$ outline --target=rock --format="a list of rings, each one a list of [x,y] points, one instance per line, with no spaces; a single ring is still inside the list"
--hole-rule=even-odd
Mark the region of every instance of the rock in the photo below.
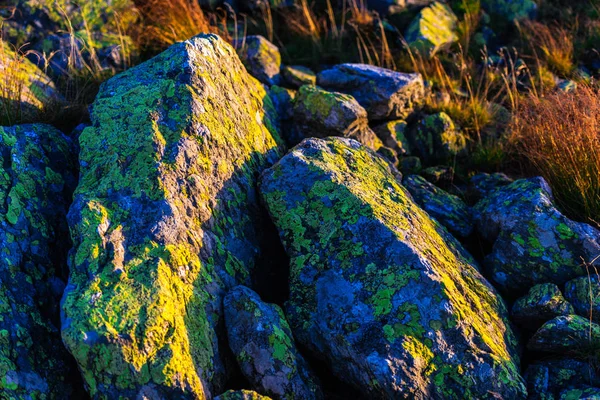
[[[559,316],[545,323],[535,334],[529,341],[527,346],[530,350],[544,352],[556,353],[584,358],[590,355],[590,351],[597,349],[600,344],[600,326],[578,315],[570,315],[566,316]]]
[[[518,322],[522,325],[536,330],[543,323],[557,316],[574,314],[573,306],[564,298],[558,286],[554,284],[548,283],[533,286],[529,291],[527,295],[517,300],[513,306],[511,314],[514,320]]]
[[[367,110],[370,120],[403,119],[413,112],[414,108],[424,102],[424,83],[420,74],[409,74],[397,72],[382,68],[361,64],[341,64],[317,74],[317,84],[329,90],[333,90],[352,95],[358,102],[362,106]]]
[[[230,347],[234,354],[243,374],[255,389],[270,396],[274,399],[319,399],[323,398],[318,382],[307,363],[296,348],[291,331],[281,309],[275,305],[262,302],[258,295],[247,287],[239,286],[230,291],[224,299],[225,318]]]
[[[271,400],[270,397],[263,396],[253,391],[245,390],[230,390],[225,393],[217,397],[213,400]]]
[[[395,121],[391,121],[380,124],[374,127],[373,130],[386,147],[390,148],[395,151],[398,156],[409,156],[411,152],[408,141],[405,136],[407,124],[404,120],[397,120]]]
[[[410,24],[405,34],[405,40],[410,47],[427,57],[431,57],[441,50],[447,49],[454,43],[458,41],[457,27],[458,19],[448,5],[436,1],[427,7],[423,8]]]
[[[245,39],[236,41],[235,46],[242,61],[248,70],[248,72],[261,82],[267,85],[279,85],[281,80],[280,72],[281,64],[281,56],[277,47],[262,36],[258,35],[244,37]]]
[[[588,384],[600,385],[600,378],[592,365],[588,362],[579,361],[571,359],[559,359],[557,360],[548,360],[535,362],[527,368],[525,375],[528,385],[529,400],[543,400],[558,399],[560,392],[566,388],[576,387]]]
[[[473,231],[474,227],[470,208],[460,198],[445,191],[432,184],[419,175],[409,175],[404,177],[402,184],[409,191],[412,196],[414,201],[441,224],[447,228],[455,237],[464,238],[470,236]]]
[[[316,85],[316,74],[310,69],[306,67],[302,66],[287,66],[287,65],[282,68],[282,74],[284,81],[294,88],[299,88],[304,85]]]
[[[420,159],[417,157],[411,156],[409,157],[402,157],[400,161],[400,167],[402,172],[405,173],[418,173],[421,169],[422,167]]]
[[[530,18],[534,18],[537,10],[537,6],[534,0],[483,0],[481,3],[482,8],[488,13],[494,16],[499,16],[507,21],[511,21]]]
[[[95,398],[143,397],[152,398],[208,398],[223,391],[227,374],[219,341],[223,336],[222,298],[227,289],[248,282],[258,256],[262,230],[255,228],[262,222],[255,187],[258,174],[277,160],[282,153],[273,106],[262,85],[247,73],[232,47],[215,35],[200,35],[189,40],[175,44],[156,57],[108,80],[102,85],[91,114],[92,125],[81,134],[80,179],[68,217],[74,246],[70,259],[71,276],[63,298],[62,338],[77,361],[91,396]]]
[[[0,75],[4,83],[0,95],[0,125],[12,125],[17,123],[34,122],[40,119],[43,114],[62,104],[64,99],[57,90],[51,79],[22,54],[18,54],[2,41],[0,45]]]
[[[569,220],[555,207],[551,191],[544,178],[539,177],[519,180],[495,190],[489,196],[478,202],[474,208],[475,223],[483,238],[493,244],[492,253],[487,256],[485,262],[493,279],[506,291],[523,292],[535,284],[551,282],[560,285],[578,276],[587,275],[581,260],[590,263],[600,252],[600,232],[589,225]],[[600,265],[597,259],[592,265]]]
[[[353,138],[375,150],[382,146],[381,142],[368,126],[367,113],[351,95],[335,92],[329,92],[316,86],[305,85],[300,88],[294,102],[293,112],[294,116],[294,137],[288,137],[289,144],[294,145],[306,137],[318,137],[337,136]]]
[[[45,37],[34,45],[34,49],[37,53],[31,55],[31,61],[41,68],[44,68],[44,60],[37,54],[53,54],[49,61],[48,65],[53,76],[67,76],[71,69],[79,70],[84,69],[85,61],[82,56],[84,49],[84,44],[80,39],[72,37],[69,33],[62,34],[52,34]]]
[[[450,166],[442,165],[438,165],[425,168],[421,171],[421,175],[427,180],[435,185],[439,187],[445,188],[449,188],[453,185],[456,175],[454,168]]]
[[[8,399],[67,399],[76,397],[72,376],[77,373],[72,360],[62,344],[59,331],[59,301],[64,284],[60,279],[68,246],[66,219],[68,203],[74,180],[68,139],[53,127],[42,124],[0,127],[0,247],[2,251],[0,266],[0,397]]]
[[[565,390],[561,392],[560,396],[560,400],[600,400],[600,388],[592,387],[580,387],[578,388],[574,388]]]
[[[269,94],[280,118],[284,120],[289,120],[293,118],[293,103],[297,93],[296,91],[278,86],[274,85],[269,88]]]
[[[589,318],[596,322],[600,322],[600,277],[595,274],[588,276],[584,276],[571,280],[565,284],[565,295],[574,307],[576,313],[584,317]]]
[[[419,156],[425,163],[430,164],[438,162],[447,162],[457,157],[466,155],[467,149],[467,143],[466,138],[458,129],[450,117],[444,111],[436,114],[426,116],[408,132],[408,136],[413,154]]]
[[[506,175],[502,173],[494,173],[490,174],[486,173],[480,173],[473,176],[470,180],[471,187],[472,191],[477,199],[485,198],[491,194],[495,190],[500,187],[508,185],[514,181]]]
[[[519,399],[526,395],[515,352],[516,341],[507,320],[503,301],[479,273],[473,260],[451,236],[414,203],[386,162],[356,141],[340,138],[306,139],[262,175],[260,192],[290,258],[290,297],[285,311],[296,339],[317,357],[325,359],[335,375],[370,399],[411,398],[485,398],[491,391],[504,398]]]

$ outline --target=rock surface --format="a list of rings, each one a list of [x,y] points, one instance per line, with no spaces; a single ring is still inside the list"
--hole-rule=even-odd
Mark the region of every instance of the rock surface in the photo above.
[[[588,276],[583,276],[570,281],[565,284],[565,296],[571,303],[575,309],[575,312],[583,317],[590,318],[595,322],[600,322],[600,277],[597,275],[592,275]]]
[[[338,138],[307,139],[263,174],[260,191],[290,258],[290,296],[286,314],[297,340],[317,356],[325,359],[337,377],[373,399],[406,398],[486,398],[493,392],[505,398],[518,399],[527,396],[515,352],[516,340],[507,322],[504,302],[477,271],[475,263],[455,240],[414,203],[387,163],[354,140]]]
[[[64,258],[69,245],[64,236],[67,232],[66,215],[70,194],[73,184],[70,144],[64,135],[51,126],[37,124],[11,127],[0,127],[0,247],[2,251],[0,262],[0,397],[8,399],[68,399],[75,395],[72,378],[74,363],[62,345],[59,329],[59,302],[64,283],[59,279],[64,267]]]
[[[466,155],[467,147],[466,137],[462,134],[449,116],[443,112],[426,116],[408,131],[408,136],[413,154],[420,157],[425,164],[433,164],[447,162],[451,161],[457,157]]]
[[[287,65],[282,68],[282,75],[286,83],[287,83],[293,87],[298,88],[304,85],[316,85],[316,74],[310,69],[306,67],[302,66],[289,66]]]
[[[250,74],[266,85],[279,85],[281,81],[280,71],[281,65],[281,56],[277,47],[262,36],[258,35],[244,37],[246,38],[242,41],[239,41],[235,44],[241,59]]]
[[[534,363],[528,367],[525,376],[528,384],[529,400],[545,400],[558,399],[561,391],[567,388],[572,388],[587,385],[600,385],[600,378],[595,370],[594,366],[587,362],[570,359],[559,359],[557,360],[547,360]]]
[[[319,399],[323,398],[318,382],[307,363],[296,348],[292,333],[281,309],[277,305],[264,303],[255,292],[245,286],[238,286],[229,292],[224,299],[225,318],[230,347],[234,354],[243,374],[248,380],[260,393],[264,393],[275,399]]]
[[[404,177],[403,181],[403,185],[411,194],[415,202],[425,210],[432,217],[448,229],[451,233],[460,238],[465,238],[471,235],[474,229],[474,225],[471,213],[471,209],[457,196],[451,194],[443,190],[429,182],[423,177],[416,175],[409,175]]]
[[[563,354],[578,355],[583,358],[588,356],[593,349],[597,349],[600,344],[600,326],[578,315],[569,315],[556,317],[543,325],[528,342],[528,348],[535,351],[547,352]]]
[[[367,110],[370,120],[402,119],[408,116],[418,106],[424,101],[424,86],[423,79],[420,74],[409,74],[396,72],[386,69],[363,64],[339,64],[330,69],[320,72],[317,76],[317,84],[329,90],[333,90],[352,95],[358,102],[362,106]]]
[[[482,8],[489,14],[502,17],[506,20],[509,21],[531,18],[535,16],[537,8],[535,1],[531,0],[483,0],[481,3]]]
[[[224,337],[221,299],[226,289],[248,281],[258,255],[261,231],[256,229],[260,214],[255,185],[258,174],[277,160],[281,153],[274,109],[262,85],[248,74],[232,48],[215,35],[201,35],[174,45],[156,57],[109,80],[103,84],[93,106],[92,125],[81,134],[80,179],[69,214],[69,223],[74,246],[70,260],[71,274],[63,299],[62,337],[66,346],[75,357],[92,397],[209,398],[223,391],[227,374],[218,337]]]
[[[547,284],[541,284],[533,286],[529,291],[527,295],[517,300],[513,306],[511,314],[515,321],[519,322],[521,325],[536,329],[543,323],[557,316],[574,314],[573,306],[564,298],[558,286],[549,283]]]
[[[271,398],[259,394],[253,391],[247,390],[241,390],[237,391],[231,390],[218,396],[213,400],[271,400]]]
[[[575,277],[586,275],[586,270],[581,261],[590,262],[600,253],[600,232],[587,224],[575,222],[565,217],[555,206],[550,188],[541,177],[515,181],[509,185],[498,188],[476,205],[474,211],[477,227],[482,236],[493,244],[492,253],[486,257],[486,265],[491,272],[493,279],[505,290],[524,291],[538,283],[553,283],[560,285]],[[596,265],[600,265],[600,261],[596,260]]]
[[[395,151],[398,156],[409,156],[411,153],[410,146],[405,135],[407,124],[404,120],[396,120],[383,123],[373,127],[373,130],[385,146]]]
[[[432,4],[422,9],[409,26],[405,34],[405,40],[410,47],[427,57],[431,57],[441,50],[447,49],[454,43],[458,41],[457,29],[458,19],[450,7],[444,3],[434,2]]]

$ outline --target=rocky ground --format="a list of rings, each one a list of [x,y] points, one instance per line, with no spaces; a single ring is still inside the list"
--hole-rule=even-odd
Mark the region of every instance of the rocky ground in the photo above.
[[[59,57],[47,72],[3,42],[1,73],[7,76],[11,65],[22,88],[16,101],[4,90],[0,97],[18,102],[22,123],[0,128],[0,399],[515,399],[566,400],[600,399],[600,229],[565,215],[544,177],[480,172],[454,183],[453,167],[472,156],[469,137],[446,112],[424,112],[432,88],[420,72],[406,73],[360,63],[334,64],[315,72],[306,66],[282,65],[279,48],[260,35],[248,35],[237,49],[215,34],[198,34],[103,82],[91,105],[89,119],[67,134],[40,120],[45,106],[68,102],[54,84],[64,69]],[[434,3],[421,9],[405,38],[413,47],[431,55],[455,40],[451,31],[432,32],[432,27],[456,25],[456,17],[446,4]],[[533,12],[534,2],[493,3],[508,20]],[[13,26],[13,34],[43,35],[32,27],[40,16],[32,9],[27,19]],[[100,62],[118,64],[108,38]],[[66,46],[59,36],[47,41]]]

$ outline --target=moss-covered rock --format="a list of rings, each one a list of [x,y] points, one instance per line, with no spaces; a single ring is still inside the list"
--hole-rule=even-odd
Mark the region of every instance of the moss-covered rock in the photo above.
[[[329,90],[333,90],[352,95],[367,111],[370,120],[401,119],[406,118],[418,106],[424,101],[424,83],[420,73],[409,74],[397,72],[382,68],[361,64],[340,64],[330,69],[320,72],[317,77],[317,84]]]
[[[69,214],[69,223],[74,246],[70,259],[71,275],[63,299],[62,338],[77,361],[91,395],[96,398],[209,398],[222,391],[227,375],[219,342],[218,326],[222,326],[222,297],[226,289],[248,281],[258,255],[261,230],[256,229],[260,212],[254,188],[258,174],[277,160],[281,153],[274,109],[262,85],[247,73],[232,47],[215,35],[202,35],[174,45],[156,57],[109,80],[103,84],[93,106],[92,125],[81,134],[80,179]]]
[[[271,398],[259,394],[253,391],[247,390],[231,390],[216,397],[214,400],[271,400]]]
[[[447,49],[454,43],[458,41],[457,27],[458,19],[449,6],[445,4],[436,1],[421,10],[408,27],[405,36],[405,40],[410,47],[427,57],[431,57],[441,50]]]
[[[224,299],[225,318],[229,345],[234,354],[243,374],[258,392],[264,393],[275,399],[287,400],[300,399],[322,399],[323,395],[317,380],[307,363],[296,348],[291,330],[280,307],[273,304],[264,303],[255,292],[245,286],[238,286],[229,292]]]
[[[559,316],[545,323],[535,334],[528,343],[527,347],[531,350],[543,352],[556,353],[573,356],[583,359],[590,357],[598,357],[595,353],[600,346],[600,325],[594,323],[583,317],[576,315],[569,315],[567,316]]]
[[[514,303],[511,314],[514,320],[521,325],[531,329],[536,329],[545,322],[557,316],[574,314],[573,306],[564,298],[558,286],[554,284],[548,283],[533,286],[529,291],[527,295],[519,299]]]
[[[565,284],[565,296],[571,303],[575,309],[576,313],[584,317],[589,318],[596,322],[600,322],[600,277],[595,274],[588,276],[584,276],[571,280]]]
[[[287,84],[294,88],[298,88],[304,85],[316,85],[316,74],[310,69],[306,67],[302,66],[291,66],[287,65],[282,68],[282,74],[283,78]]]
[[[458,128],[449,116],[443,112],[426,116],[411,128],[408,132],[408,136],[413,154],[420,157],[425,164],[433,164],[443,162],[447,162],[457,157],[464,156],[467,154],[467,141],[465,135],[460,132]]]
[[[50,110],[55,106],[62,104],[64,100],[57,90],[51,79],[41,70],[23,55],[16,52],[4,41],[0,41],[0,124],[11,125],[16,123],[35,122],[39,120],[45,112]]]
[[[405,135],[407,124],[404,120],[396,120],[394,121],[390,121],[374,126],[373,130],[385,146],[395,151],[398,156],[410,156],[411,152],[409,143]]]
[[[281,56],[278,48],[261,35],[252,35],[240,40],[235,43],[239,55],[242,61],[248,70],[248,72],[261,82],[267,85],[279,85],[281,81],[280,71],[281,65]]]
[[[565,390],[561,392],[559,400],[600,400],[600,388],[596,387],[581,387],[577,388],[573,388]]]
[[[572,359],[560,359],[554,360],[549,360],[539,361],[530,365],[525,372],[525,378],[528,384],[529,400],[559,400],[560,392],[568,388],[579,387],[585,385],[600,385],[600,378],[594,366],[588,362],[580,361]]]
[[[506,186],[513,182],[513,179],[502,173],[479,173],[470,178],[470,191],[473,195],[473,197],[479,200],[488,196],[499,187]]]
[[[294,119],[293,136],[287,135],[286,138],[290,145],[297,145],[303,138],[314,137],[340,136],[352,138],[375,150],[381,147],[382,143],[368,125],[367,112],[351,95],[335,92],[330,92],[316,86],[303,85],[294,100],[293,109]]]
[[[293,103],[297,93],[297,91],[285,88],[275,85],[274,85],[269,88],[269,94],[274,106],[277,111],[278,116],[283,120],[289,120],[293,118]]]
[[[482,8],[489,14],[501,17],[508,21],[511,21],[529,18],[533,18],[536,15],[537,5],[534,0],[482,0],[481,3]]]
[[[586,275],[586,269],[582,261],[590,263],[600,254],[600,232],[589,225],[573,221],[564,216],[555,206],[550,188],[542,177],[518,180],[506,186],[498,188],[487,197],[478,202],[474,209],[474,214],[478,230],[484,238],[493,244],[492,253],[487,256],[485,262],[495,280],[503,289],[523,292],[538,283],[553,283],[560,285],[575,277]],[[600,266],[600,261],[596,259],[595,264]]]
[[[409,175],[404,177],[403,182],[404,187],[409,191],[412,196],[414,201],[426,211],[432,217],[449,230],[453,234],[458,237],[463,238],[470,236],[474,228],[474,224],[471,213],[471,209],[458,197],[447,192],[432,184],[422,177],[417,175]]]
[[[317,356],[326,360],[336,376],[371,399],[408,398],[491,398],[493,393],[504,398],[519,399],[526,395],[515,352],[516,340],[509,326],[503,301],[479,273],[473,260],[451,236],[414,203],[387,163],[365,147],[350,138],[306,139],[262,175],[260,191],[290,258],[290,296],[286,313],[296,339]]]
[[[50,126],[38,124],[0,128],[0,266],[0,399],[69,399],[75,396],[72,377],[76,371],[74,363],[62,344],[59,331],[59,303],[64,283],[59,277],[64,271],[64,258],[68,249],[66,217],[68,202],[74,181],[69,142],[64,135]]]

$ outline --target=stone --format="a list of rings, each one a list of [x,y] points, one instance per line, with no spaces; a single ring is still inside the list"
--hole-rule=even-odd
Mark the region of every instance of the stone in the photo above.
[[[74,186],[74,165],[71,158],[69,140],[60,132],[48,125],[36,124],[0,128],[0,247],[2,251],[0,262],[0,397],[8,399],[68,399],[77,397],[76,387],[72,379],[77,373],[74,363],[62,344],[60,336],[59,303],[64,283],[61,279],[64,272],[64,258],[68,249],[66,215],[71,192]]]
[[[351,95],[335,92],[330,92],[316,86],[306,85],[300,88],[294,102],[293,108],[294,120],[293,137],[287,136],[289,145],[295,145],[303,139],[310,137],[322,137],[333,136],[350,137],[362,143],[375,150],[382,146],[381,142],[368,125],[367,112]]]
[[[514,303],[511,315],[516,322],[523,326],[534,329],[538,328],[545,322],[557,316],[574,314],[573,306],[564,298],[558,286],[554,284],[549,283],[545,284],[539,284],[532,287],[526,296],[520,298]]]
[[[275,85],[274,85],[269,88],[269,94],[274,105],[277,111],[278,116],[283,120],[289,120],[293,118],[293,105],[297,92],[293,90],[285,88]]]
[[[286,305],[286,314],[295,338],[315,356],[326,361],[335,376],[370,399],[411,398],[485,398],[491,391],[504,398],[521,399],[526,396],[525,386],[519,374],[516,340],[508,322],[504,302],[479,273],[475,262],[454,238],[414,203],[388,163],[354,140],[344,138],[306,139],[293,149],[274,166],[263,173],[259,190],[290,259],[290,298]]]
[[[245,286],[238,286],[230,291],[224,299],[225,318],[229,345],[234,354],[243,374],[255,389],[275,399],[324,399],[317,379],[313,374],[308,364],[296,348],[291,330],[280,307],[276,305],[264,303],[255,292]]]
[[[232,47],[216,35],[200,35],[189,40],[175,44],[159,55],[106,81],[102,86],[92,107],[91,124],[80,136],[80,179],[68,216],[73,244],[69,262],[71,275],[62,300],[62,339],[75,358],[92,398],[209,398],[222,391],[229,376],[219,338],[225,337],[222,304],[223,296],[229,288],[249,282],[259,256],[263,230],[258,228],[263,222],[255,187],[259,173],[274,162],[284,153],[276,122],[276,112],[263,86],[247,73]]]
[[[213,400],[271,400],[271,398],[266,396],[261,395],[253,391],[247,390],[230,390],[218,396]]]
[[[479,173],[470,178],[470,182],[471,190],[474,194],[475,199],[479,199],[484,198],[488,196],[495,190],[500,187],[508,185],[514,181],[503,173]]]
[[[422,167],[421,162],[419,158],[414,156],[411,156],[407,157],[402,157],[400,161],[400,168],[401,172],[406,173],[417,173],[422,170],[421,169]]]
[[[577,315],[558,316],[545,323],[534,335],[529,341],[527,346],[529,350],[575,356],[582,358],[589,356],[589,352],[600,347],[600,325],[591,322],[587,319]]]
[[[410,74],[397,72],[382,68],[363,64],[339,64],[330,69],[322,71],[317,76],[317,84],[328,90],[333,90],[352,95],[367,111],[370,120],[384,120],[403,119],[412,113],[415,108],[422,104],[424,100],[424,84],[422,76],[417,73]]]
[[[598,260],[592,262],[600,252],[600,231],[586,224],[573,221],[564,216],[555,206],[551,189],[542,177],[522,179],[498,188],[476,204],[474,208],[474,215],[478,231],[484,239],[493,244],[492,253],[486,256],[485,263],[493,279],[502,289],[515,293],[524,292],[532,286],[541,283],[553,283],[560,285],[573,278],[587,274],[582,261],[595,265],[600,265]]]
[[[419,175],[409,175],[404,177],[402,184],[410,193],[414,201],[432,217],[449,230],[455,237],[462,238],[466,238],[471,235],[474,229],[474,223],[472,217],[470,208],[460,198],[445,191],[434,185]]]
[[[498,16],[509,22],[516,20],[532,18],[535,17],[537,10],[537,6],[535,0],[483,0],[481,3],[482,8],[489,14],[493,16]]]
[[[591,318],[595,322],[600,323],[600,277],[596,274],[579,277],[567,282],[565,285],[565,296],[571,303],[575,309],[575,313],[587,318]]]
[[[450,117],[444,112],[439,113],[426,116],[408,131],[408,137],[411,147],[413,155],[419,156],[424,163],[429,164],[433,164],[443,162],[449,162],[457,157],[461,157],[467,155],[467,141],[465,135],[460,132]]]
[[[279,85],[281,81],[280,71],[281,65],[281,56],[278,48],[262,36],[258,35],[246,36],[243,40],[237,40],[234,44],[243,63],[247,68],[249,73],[261,82],[267,85]]]
[[[580,387],[578,388],[573,388],[562,391],[560,395],[560,400],[600,400],[600,388],[594,387]]]
[[[285,82],[294,88],[299,88],[304,85],[316,85],[316,74],[309,68],[302,66],[291,66],[287,65],[282,68],[281,72]]]
[[[372,129],[386,147],[390,148],[396,152],[397,156],[410,156],[411,152],[409,143],[405,135],[407,124],[404,120],[396,120],[385,122],[377,125]]]
[[[561,391],[567,388],[578,387],[589,384],[600,385],[600,378],[594,367],[589,362],[576,360],[575,359],[554,359],[535,362],[528,367],[525,373],[525,378],[528,385],[529,400],[545,400],[558,399]]]
[[[420,53],[426,57],[432,57],[439,51],[448,49],[453,44],[458,41],[457,27],[458,19],[450,7],[444,3],[436,1],[421,10],[408,27],[404,37],[410,48]]]

